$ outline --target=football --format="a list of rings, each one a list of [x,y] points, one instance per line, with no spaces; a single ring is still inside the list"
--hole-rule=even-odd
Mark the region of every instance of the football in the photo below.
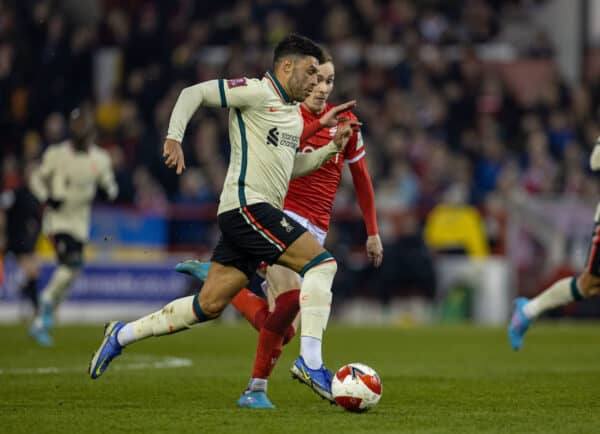
[[[370,367],[360,363],[350,363],[340,368],[336,373],[332,380],[332,392],[335,402],[345,409],[352,412],[364,412],[372,408],[379,402],[382,392],[382,384],[377,372]]]

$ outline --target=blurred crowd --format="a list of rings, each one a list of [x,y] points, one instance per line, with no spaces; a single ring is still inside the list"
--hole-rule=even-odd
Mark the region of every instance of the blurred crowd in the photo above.
[[[337,69],[333,102],[358,99],[357,115],[361,122],[379,210],[382,215],[403,214],[403,219],[381,219],[382,234],[387,245],[401,244],[411,259],[424,249],[418,234],[427,213],[440,203],[462,204],[493,212],[502,208],[502,199],[515,194],[569,194],[596,201],[600,196],[598,180],[588,171],[587,157],[600,130],[600,71],[586,68],[579,83],[566,83],[556,65],[555,48],[533,18],[543,1],[525,0],[416,1],[412,0],[222,0],[218,2],[183,0],[80,0],[0,0],[0,144],[2,179],[0,190],[22,184],[24,169],[49,144],[61,140],[65,134],[65,115],[84,99],[95,103],[99,145],[111,151],[120,187],[120,203],[159,213],[173,204],[213,204],[218,197],[228,161],[227,114],[225,110],[202,110],[187,130],[185,146],[188,170],[179,178],[162,166],[161,147],[173,103],[184,86],[211,78],[260,77],[271,65],[273,45],[292,30],[314,38],[331,50]],[[534,59],[546,62],[544,80],[537,80],[538,91],[525,99],[514,90],[489,55],[495,47],[508,48],[513,62]],[[355,222],[341,218],[331,237],[341,246],[362,228]],[[335,205],[339,213],[356,211],[351,182],[344,182]]]

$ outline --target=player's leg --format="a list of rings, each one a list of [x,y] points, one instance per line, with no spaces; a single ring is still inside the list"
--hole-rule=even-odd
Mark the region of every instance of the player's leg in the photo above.
[[[267,204],[255,204],[240,209],[239,213],[244,219],[248,228],[252,228],[252,236],[244,234],[249,254],[265,260],[268,264],[277,263],[298,272],[303,279],[301,287],[300,307],[301,311],[301,352],[300,363],[312,371],[319,371],[322,385],[326,389],[330,373],[323,368],[321,352],[321,339],[329,317],[331,298],[331,287],[337,267],[336,261],[303,226],[281,211]],[[331,394],[325,389],[326,396]]]
[[[90,363],[89,372],[92,379],[97,378],[103,374],[112,360],[121,353],[122,349],[126,346],[153,336],[157,337],[175,333],[190,328],[194,325],[217,318],[229,303],[237,291],[248,283],[248,275],[234,266],[212,262],[209,273],[200,293],[193,296],[188,296],[174,300],[159,310],[129,323],[113,322],[105,327],[104,339],[98,350],[94,354]]]
[[[295,289],[287,291],[279,290],[275,288],[299,288],[300,284],[299,276],[294,272],[284,267],[275,265],[268,267],[263,288],[272,302],[268,303],[263,299],[244,287],[232,300],[232,303],[259,332],[259,337],[252,375],[247,388],[238,401],[238,406],[253,408],[274,408],[266,395],[267,389],[267,380],[281,353],[282,346],[293,338],[296,329],[291,325],[299,310],[299,290]],[[176,271],[190,275],[201,280],[205,280],[211,265],[195,260],[187,260],[177,265]],[[272,305],[272,312],[269,312],[269,305]]]
[[[266,291],[270,312],[269,318],[273,317],[270,327],[272,330],[276,330],[283,335],[283,345],[289,343],[294,336],[297,328],[299,328],[299,301],[300,289],[302,282],[298,274],[285,267],[274,265],[268,268],[268,272],[266,276]]]
[[[268,292],[274,299],[273,311],[269,313],[264,325],[259,332],[259,336],[252,374],[248,387],[238,402],[239,407],[252,407],[253,401],[252,392],[266,392],[268,379],[281,353],[285,338],[291,339],[294,330],[291,324],[298,313],[299,307],[299,289],[285,290],[287,288],[298,288],[300,284],[299,276],[294,272],[284,267],[275,265],[268,268],[266,277],[268,283],[267,288]],[[292,333],[289,337],[291,328]]]
[[[589,250],[586,268],[579,276],[564,278],[557,281],[533,299],[529,300],[524,297],[516,298],[515,306],[508,329],[510,344],[514,350],[518,350],[522,347],[525,334],[532,323],[544,312],[569,303],[600,294],[600,222],[596,224]]]
[[[296,377],[301,376],[303,381],[323,397],[331,400],[331,372],[323,367],[321,353],[321,339],[329,314],[331,298],[331,285],[336,268],[336,263],[332,256],[322,248],[312,235],[301,225],[278,209],[266,203],[243,206],[238,213],[244,218],[247,228],[252,228],[252,236],[245,232],[243,238],[246,252],[253,257],[259,258],[271,265],[276,262],[304,275],[304,281],[301,288],[305,301],[300,300],[301,308],[304,302],[305,311],[302,315],[303,338],[301,343],[302,353],[316,369],[312,369],[306,365],[303,356],[299,357],[294,369]]]
[[[260,331],[269,313],[269,304],[263,299],[255,294],[247,288],[242,288],[232,300],[232,304],[246,319],[257,331]],[[177,264],[175,271],[189,275],[205,282],[210,268],[210,262],[201,262],[197,260],[187,260]]]
[[[307,232],[294,242],[279,259],[278,263],[298,272],[303,279],[300,294],[301,346],[300,355],[292,367],[292,375],[309,386],[322,397],[331,401],[331,372],[324,367],[322,357],[322,339],[330,314],[332,296],[331,289],[337,266],[335,259],[325,250],[311,234]]]
[[[19,268],[22,270],[24,277],[20,290],[22,297],[30,301],[34,311],[34,315],[38,313],[39,307],[38,284],[39,268],[36,256],[32,252],[29,252],[18,255],[18,260]]]
[[[53,273],[49,282],[42,292],[40,298],[40,307],[36,316],[30,329],[30,334],[40,345],[52,345],[52,340],[49,333],[54,323],[54,315],[57,307],[67,295],[67,292],[71,285],[80,273],[83,263],[83,244],[67,234],[56,234],[54,238],[55,247],[58,263]]]

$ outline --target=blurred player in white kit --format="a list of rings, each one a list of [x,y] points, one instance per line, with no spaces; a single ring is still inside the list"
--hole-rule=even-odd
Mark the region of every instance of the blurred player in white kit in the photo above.
[[[109,154],[94,144],[95,128],[91,107],[85,105],[71,112],[69,123],[70,138],[62,142],[50,146],[43,154],[41,165],[31,176],[30,189],[40,202],[47,205],[44,212],[42,230],[51,240],[54,246],[58,264],[48,284],[41,293],[39,310],[30,329],[30,334],[38,344],[45,346],[53,345],[50,331],[54,322],[54,314],[58,305],[65,297],[69,288],[78,275],[83,265],[83,248],[89,237],[91,206],[99,188],[110,201],[117,197],[118,191]]]

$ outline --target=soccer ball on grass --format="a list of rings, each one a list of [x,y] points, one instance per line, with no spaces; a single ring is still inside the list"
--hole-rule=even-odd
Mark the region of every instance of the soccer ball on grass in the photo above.
[[[336,373],[332,380],[332,393],[336,403],[345,409],[352,412],[363,412],[372,408],[379,402],[382,392],[382,386],[381,381],[377,373],[370,367],[360,363],[351,363],[341,367]]]

